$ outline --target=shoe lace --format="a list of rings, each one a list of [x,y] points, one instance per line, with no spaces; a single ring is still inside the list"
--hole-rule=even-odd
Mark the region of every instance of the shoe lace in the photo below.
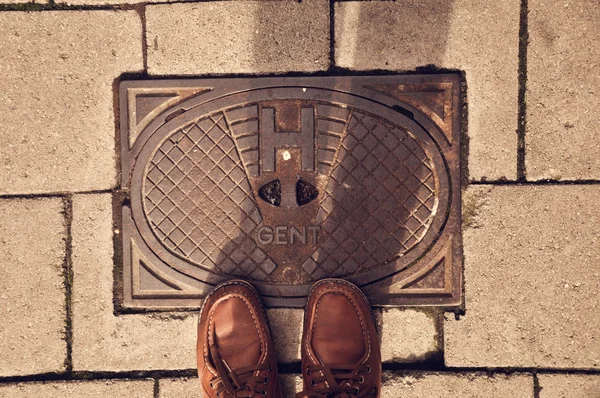
[[[313,388],[321,383],[326,382],[325,387],[312,391],[304,391],[297,394],[297,398],[377,398],[377,388],[362,389],[361,386],[364,382],[364,376],[361,374],[370,373],[371,369],[369,365],[359,365],[354,364],[350,365],[332,365],[328,367],[321,365],[313,365],[308,367],[308,374],[310,375],[316,372],[321,372],[321,376],[317,376],[310,381]]]
[[[270,365],[266,364],[249,366],[233,371],[226,361],[222,358],[215,344],[209,346],[212,359],[217,375],[217,376],[210,381],[211,388],[215,389],[218,397],[226,398],[246,398],[265,397],[268,392],[264,389],[260,389],[260,385],[265,386],[269,383],[269,378],[255,375],[255,371],[270,370]]]

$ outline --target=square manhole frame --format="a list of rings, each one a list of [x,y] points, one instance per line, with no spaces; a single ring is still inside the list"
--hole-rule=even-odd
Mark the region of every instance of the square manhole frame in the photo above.
[[[117,134],[117,157],[120,161],[121,188],[113,196],[113,217],[116,232],[114,238],[115,254],[114,283],[115,309],[117,313],[132,313],[152,311],[193,310],[199,309],[203,298],[214,287],[209,284],[203,292],[179,297],[160,297],[155,295],[135,296],[132,286],[134,280],[131,267],[131,253],[129,245],[124,241],[129,237],[127,217],[122,210],[131,205],[129,178],[124,172],[128,170],[129,128],[128,114],[131,110],[128,101],[131,97],[130,89],[135,89],[138,93],[171,91],[174,95],[181,95],[181,88],[198,93],[197,88],[225,86],[238,87],[245,84],[263,86],[292,84],[299,85],[320,84],[324,81],[332,80],[338,85],[357,86],[356,80],[362,80],[361,85],[388,79],[414,86],[424,85],[421,94],[440,90],[425,86],[451,82],[450,86],[442,90],[442,95],[450,96],[450,111],[440,120],[419,120],[444,131],[451,145],[447,155],[451,194],[447,220],[444,228],[437,240],[445,240],[445,245],[423,254],[417,261],[427,261],[445,265],[444,280],[448,284],[441,288],[422,289],[414,293],[403,292],[394,275],[386,279],[362,285],[357,282],[374,306],[434,307],[444,310],[464,310],[464,266],[462,248],[462,189],[467,179],[467,149],[468,144],[466,114],[466,85],[463,73],[451,71],[446,73],[418,74],[384,74],[330,76],[256,77],[242,78],[236,77],[135,80],[121,80],[119,90],[119,126]],[[413,118],[416,114],[410,111],[419,109],[414,99],[409,99],[417,91],[404,94],[386,92],[396,102],[400,101],[403,105],[393,109]],[[296,308],[304,306],[305,297],[281,300],[277,297],[267,296],[263,298],[267,307],[285,307]],[[169,108],[173,116],[180,114],[177,106],[190,97],[184,95]],[[378,294],[385,289],[385,295]]]

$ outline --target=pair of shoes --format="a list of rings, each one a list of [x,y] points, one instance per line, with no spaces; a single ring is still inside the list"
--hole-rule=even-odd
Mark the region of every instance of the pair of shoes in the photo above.
[[[326,279],[316,283],[311,290],[306,304],[302,345],[302,367],[304,391],[297,394],[297,398],[379,398],[381,386],[381,361],[379,343],[370,305],[361,291],[354,285],[346,281],[337,279]],[[205,398],[269,397],[282,398],[282,394],[277,376],[277,363],[264,309],[259,295],[249,283],[237,279],[219,285],[205,300],[201,309],[198,330],[197,352],[198,372]]]

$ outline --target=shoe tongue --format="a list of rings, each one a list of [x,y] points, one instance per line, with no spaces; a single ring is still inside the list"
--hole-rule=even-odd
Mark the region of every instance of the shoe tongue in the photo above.
[[[213,314],[213,319],[215,335],[215,343],[221,357],[234,371],[246,367],[258,364],[261,354],[261,348],[260,337],[257,326],[247,305],[240,298],[229,298],[218,305]]]
[[[337,294],[328,294],[320,300],[318,315],[315,321],[314,332],[312,338],[312,347],[326,366],[338,364],[358,364],[364,356],[366,348],[360,318],[353,304],[345,296]]]

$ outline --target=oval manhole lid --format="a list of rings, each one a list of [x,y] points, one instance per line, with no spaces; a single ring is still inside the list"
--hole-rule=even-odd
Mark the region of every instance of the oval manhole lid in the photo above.
[[[192,300],[218,281],[238,277],[252,281],[267,295],[292,303],[304,294],[313,282],[324,277],[343,277],[363,285],[377,285],[381,281],[412,280],[401,289],[417,291],[425,276],[431,274],[431,283],[446,284],[448,277],[443,271],[443,278],[433,272],[438,266],[420,265],[418,260],[430,252],[443,234],[453,209],[452,183],[455,178],[447,160],[455,149],[459,136],[448,138],[423,110],[435,108],[435,102],[417,109],[409,104],[396,102],[394,107],[325,85],[326,79],[317,79],[321,84],[292,87],[277,85],[218,95],[214,92],[195,94],[160,113],[154,110],[154,119],[139,127],[124,158],[135,160],[127,164],[131,178],[131,224],[136,230],[126,234],[123,248],[139,251],[139,264],[132,264],[133,255],[126,256],[127,266],[140,268],[125,283],[156,293],[162,289],[166,300],[185,300],[177,296],[184,290]],[[382,96],[373,90],[371,98]],[[136,114],[136,120],[144,122],[144,118]],[[155,94],[152,104],[159,103]]]

